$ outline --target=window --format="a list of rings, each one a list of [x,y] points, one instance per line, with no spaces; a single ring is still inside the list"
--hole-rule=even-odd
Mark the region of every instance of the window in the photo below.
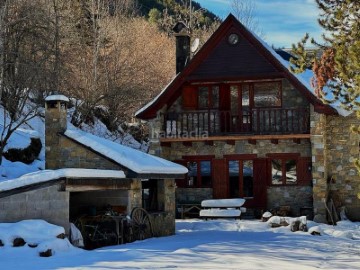
[[[212,183],[211,170],[211,161],[209,160],[198,160],[194,161],[191,161],[187,162],[187,167],[189,171],[186,185],[190,187],[211,187]]]
[[[239,198],[237,197],[246,198],[253,197],[253,160],[228,160],[229,176],[229,189],[231,198]]]
[[[254,106],[257,107],[281,107],[281,83],[279,82],[268,82],[266,83],[254,83],[253,88],[254,86]]]
[[[184,156],[182,160],[173,161],[180,164],[188,168],[188,174],[182,179],[176,179],[176,183],[178,187],[190,187],[201,188],[212,187],[212,165],[211,160],[215,157],[212,155],[206,155],[202,156]]]
[[[299,154],[271,154],[267,155],[271,158],[271,185],[293,185],[298,184],[297,168],[298,158]]]
[[[213,85],[215,86],[200,86],[198,89],[198,94],[199,92],[198,99],[198,104],[200,109],[211,109],[218,108],[219,106],[219,86]]]

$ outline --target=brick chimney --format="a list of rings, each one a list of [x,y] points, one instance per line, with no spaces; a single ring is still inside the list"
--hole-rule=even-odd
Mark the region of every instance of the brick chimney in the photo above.
[[[62,95],[49,95],[45,100],[45,149],[45,169],[59,169],[60,167],[59,163],[60,147],[60,138],[59,133],[65,132],[67,128],[67,104],[69,100],[66,96]]]
[[[175,32],[176,42],[176,74],[180,73],[183,70],[190,60],[190,41],[189,30],[187,26],[182,22],[178,22],[173,28],[174,34]]]

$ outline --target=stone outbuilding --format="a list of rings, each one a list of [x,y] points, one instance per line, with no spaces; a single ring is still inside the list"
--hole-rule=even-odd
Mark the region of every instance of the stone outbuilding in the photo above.
[[[19,178],[0,182],[0,222],[14,222],[26,219],[43,219],[51,223],[62,226],[69,232],[70,221],[75,219],[80,215],[92,213],[103,210],[110,205],[124,214],[129,214],[134,207],[142,207],[149,211],[154,227],[154,236],[161,236],[175,234],[175,178],[182,177],[188,171],[185,167],[131,148],[82,131],[70,125],[67,121],[67,108],[68,98],[62,95],[54,95],[46,98],[45,116],[46,170],[24,175]]]

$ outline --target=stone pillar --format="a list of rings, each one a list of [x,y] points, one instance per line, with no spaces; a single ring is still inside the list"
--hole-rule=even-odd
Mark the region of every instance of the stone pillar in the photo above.
[[[327,153],[326,144],[326,122],[327,120],[326,115],[320,114],[315,112],[312,105],[311,107],[311,134],[312,156],[312,166],[313,188],[313,197],[314,217],[314,221],[326,223],[326,209],[325,205],[328,193],[327,173],[326,166],[327,168],[326,151]]]
[[[166,227],[167,235],[170,235],[175,233],[175,180],[173,179],[163,179],[157,181],[159,209],[163,209],[166,214],[166,219],[164,222],[166,223]]]
[[[130,214],[133,208],[136,207],[142,207],[142,191],[141,180],[139,179],[133,179],[131,184],[130,187],[131,187],[128,191],[128,196],[127,213]]]

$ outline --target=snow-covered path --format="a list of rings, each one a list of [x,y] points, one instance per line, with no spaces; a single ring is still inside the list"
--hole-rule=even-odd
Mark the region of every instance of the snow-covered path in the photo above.
[[[269,228],[268,224],[256,220],[252,221],[244,220],[236,221],[232,220],[214,221],[186,220],[177,220],[177,234],[169,237],[155,238],[129,244],[104,248],[92,251],[88,251],[72,248],[65,252],[58,252],[51,258],[41,258],[36,256],[36,252],[27,247],[17,248],[0,248],[0,269],[134,269],[289,269],[360,269],[360,238],[359,223],[344,222],[335,227],[325,225],[321,225],[323,236],[315,236],[302,232],[291,233],[289,227],[273,229]],[[311,223],[308,226],[314,226],[319,224]]]

